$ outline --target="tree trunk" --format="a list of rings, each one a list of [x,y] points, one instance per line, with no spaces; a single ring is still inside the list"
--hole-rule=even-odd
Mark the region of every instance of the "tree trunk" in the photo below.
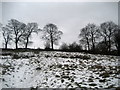
[[[95,47],[93,39],[92,40],[92,49],[94,52]]]
[[[95,51],[95,46],[93,42],[93,49],[92,47],[93,51]]]
[[[27,42],[25,43],[25,47],[27,50],[28,42],[29,42],[29,38],[27,38]]]
[[[51,40],[52,51],[54,49],[53,46],[53,41]]]
[[[53,51],[53,36],[51,34],[51,45]]]
[[[89,43],[90,42],[87,42],[88,50],[89,51],[90,50]]]
[[[5,44],[5,49],[7,49],[7,41]]]
[[[88,38],[87,40],[88,52],[90,49]]]
[[[120,44],[118,42],[118,45],[116,45],[118,55],[120,55]]]
[[[18,49],[18,40],[15,41],[16,49]]]
[[[95,41],[94,34],[92,34],[92,47],[93,53],[95,50]]]
[[[94,39],[93,46],[95,52],[96,50],[95,51],[96,47],[95,44],[96,46],[95,42],[96,44],[95,39],[95,37]]]
[[[111,41],[109,36],[109,43],[108,48],[109,46],[109,53],[111,50]]]
[[[51,41],[52,51],[53,49],[53,40],[51,40]]]
[[[87,50],[87,45],[85,43],[85,50]]]
[[[107,48],[107,53],[109,50],[108,43],[106,37],[104,37],[104,41]]]

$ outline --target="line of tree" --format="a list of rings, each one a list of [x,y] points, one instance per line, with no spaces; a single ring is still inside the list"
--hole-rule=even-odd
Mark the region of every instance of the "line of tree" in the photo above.
[[[75,43],[77,42],[73,42],[73,43],[68,45],[65,43],[63,43],[60,47],[61,50],[78,51],[84,50],[94,52],[100,52],[109,53],[114,50],[116,49],[119,55],[120,53],[120,28],[118,25],[111,21],[101,23],[98,27],[96,24],[90,23],[85,26],[85,27],[80,30],[80,34],[78,35],[80,40],[80,44]],[[39,31],[43,33],[42,38],[44,41],[45,39],[45,49],[54,49],[54,45],[58,45],[59,39],[61,39],[61,35],[64,33],[61,31],[59,31],[57,25],[51,23],[47,24],[41,29],[38,28],[38,24],[34,22],[26,24],[15,19],[10,19],[12,20],[9,20],[7,25],[6,26],[2,26],[2,33],[4,41],[4,46],[6,50],[8,48],[8,44],[11,44],[13,41],[16,49],[18,48],[18,45],[22,45],[25,47],[23,48],[28,48],[28,45],[33,43],[34,42],[30,41],[30,36],[31,38],[32,33],[34,33],[38,34]]]
[[[39,29],[38,26],[38,24],[34,22],[26,24],[15,19],[10,19],[12,20],[9,20],[7,25],[2,27],[2,33],[4,40],[4,46],[6,50],[8,48],[8,44],[12,44],[10,43],[14,42],[16,50],[17,48],[18,50],[18,45],[24,45],[24,48],[28,48],[28,45],[33,43],[34,42],[30,41],[30,36],[31,38],[32,33],[34,33],[38,34],[39,31],[42,31],[43,33],[42,39],[46,40],[44,41],[50,44],[52,50],[53,48],[53,44],[57,44],[56,45],[58,44],[58,40],[61,39],[61,35],[63,34],[61,30],[60,32],[55,24],[50,24],[52,23],[45,25],[46,26],[42,29]]]
[[[91,51],[94,52],[98,52],[109,53],[116,48],[118,52],[119,55],[120,53],[120,27],[113,22],[112,21],[108,21],[106,22],[105,22],[101,24],[99,25],[101,26],[98,26],[94,24],[89,24],[85,26],[85,27],[81,29],[79,36],[80,40],[80,44],[81,42],[83,46],[84,45],[85,50]]]
[[[11,44],[11,42],[14,42],[16,50],[17,48],[18,50],[18,45],[21,44],[19,45],[23,44],[26,49],[29,43],[30,43],[29,38],[33,32],[38,32],[39,31],[37,23],[28,23],[26,26],[26,24],[15,19],[10,19],[12,20],[9,20],[7,25],[2,27],[2,32],[4,40],[5,49],[7,49],[8,44]]]
[[[93,53],[111,54],[112,51],[113,54],[117,54],[120,55],[120,27],[118,25],[111,21],[106,21],[108,22],[104,22],[102,23],[98,26],[93,23],[90,23],[85,26],[85,27],[80,30],[79,39],[80,45],[74,42],[73,43],[68,45],[69,44],[63,43],[60,47],[60,49],[64,51],[85,51]],[[114,51],[116,52],[113,52]]]
[[[60,46],[60,50],[64,51],[68,51],[77,52],[75,51],[79,52],[83,50],[82,47],[83,46],[75,42],[74,42],[70,44],[65,43],[61,43],[63,44]]]

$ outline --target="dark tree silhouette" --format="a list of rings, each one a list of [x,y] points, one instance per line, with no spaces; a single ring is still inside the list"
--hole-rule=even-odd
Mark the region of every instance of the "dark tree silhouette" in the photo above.
[[[58,31],[58,29],[56,25],[54,24],[49,24],[45,25],[45,26],[42,31],[43,31],[43,37],[41,37],[45,40],[50,42],[51,43],[51,47],[53,50],[53,44],[57,44],[56,45],[58,44],[58,40],[61,39],[61,35],[63,34],[62,31]]]
[[[69,47],[66,43],[62,43],[62,45],[60,47],[61,50],[65,51],[69,49]]]
[[[99,28],[94,24],[88,24],[86,27],[90,33],[89,36],[90,34],[90,40],[89,40],[91,43],[93,52],[95,50],[96,42],[99,37],[100,37],[99,32]]]
[[[91,47],[94,52],[95,48],[96,42],[98,40],[95,40],[99,38],[99,35],[100,37],[98,30],[99,32],[99,28],[94,24],[88,24],[87,26],[81,29],[81,33],[79,35],[80,39],[81,37],[80,41],[83,45],[84,43],[86,47],[87,45],[87,49],[90,50]]]
[[[69,44],[69,50],[72,51],[81,51],[82,50],[82,46],[78,44],[75,42],[71,43],[73,44]]]
[[[107,54],[108,48],[106,47],[106,43],[107,43],[109,42],[102,41],[100,42],[96,45],[96,49],[98,53],[99,52],[103,54]]]
[[[25,33],[25,29],[26,25],[24,23],[20,22],[19,21],[15,19],[11,19],[8,24],[7,26],[11,31],[12,29],[12,33],[15,40],[14,40],[16,48],[17,50],[18,46],[18,43],[22,41],[22,37]]]
[[[114,38],[115,44],[116,47],[119,55],[120,55],[120,26],[115,32]]]
[[[4,41],[4,43],[5,46],[4,46],[6,50],[9,43],[10,45],[10,41],[12,40],[12,31],[6,27],[2,27],[2,33]]]
[[[76,43],[77,42],[74,42],[70,44],[69,45],[65,43],[62,43],[62,45],[60,47],[61,50],[66,51],[81,51],[82,50],[82,46],[81,45]]]
[[[90,40],[89,42],[90,38],[90,33],[88,29],[86,28],[88,27],[84,27],[83,29],[82,27],[80,34],[79,33],[80,41],[84,46],[84,43],[86,47],[87,45],[87,50],[90,50]]]
[[[100,25],[101,28],[100,33],[104,40],[103,40],[105,44],[108,49],[109,53],[111,51],[111,47],[113,42],[113,38],[115,31],[117,27],[117,26],[114,22],[110,21],[106,22],[105,22]]]
[[[38,24],[36,23],[28,23],[26,26],[25,30],[25,34],[23,36],[24,41],[25,45],[25,48],[27,48],[29,43],[33,43],[29,41],[29,37],[30,38],[32,33],[38,33],[39,29],[38,28]]]

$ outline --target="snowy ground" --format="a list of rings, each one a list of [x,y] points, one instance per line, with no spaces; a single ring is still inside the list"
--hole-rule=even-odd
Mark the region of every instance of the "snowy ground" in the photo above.
[[[78,87],[96,88],[108,88],[119,87],[118,81],[120,80],[120,69],[119,71],[120,66],[118,64],[119,59],[120,61],[120,56],[98,55],[86,54],[82,53],[66,52],[55,52],[57,51],[51,52],[47,52],[43,51],[43,52],[36,53],[30,52],[12,53],[12,55],[9,51],[8,54],[5,54],[4,52],[3,56],[0,56],[1,60],[0,61],[0,68],[2,68],[2,77],[0,77],[1,80],[2,78],[2,87],[5,88],[29,88],[33,87],[46,88],[74,88]]]

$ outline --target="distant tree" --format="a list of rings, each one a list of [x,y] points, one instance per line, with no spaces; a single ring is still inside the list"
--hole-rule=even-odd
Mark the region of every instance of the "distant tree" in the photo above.
[[[83,45],[87,46],[87,50],[90,50],[90,33],[88,29],[86,28],[88,27],[84,27],[83,29],[82,27],[80,34],[79,35],[80,41]]]
[[[77,44],[76,42],[71,43],[73,44],[69,44],[69,50],[72,51],[81,51],[82,50],[82,46]]]
[[[45,49],[48,50],[50,50],[50,45],[49,41],[46,41],[45,45]]]
[[[92,46],[92,50],[94,51],[95,49],[96,43],[98,39],[100,36],[99,32],[99,28],[94,24],[89,24],[85,27],[88,29],[90,37],[89,40]]]
[[[100,34],[103,38],[103,40],[105,44],[108,49],[109,53],[111,51],[111,47],[113,43],[113,38],[115,31],[117,27],[117,26],[114,22],[110,21],[106,22],[105,22],[100,25],[101,28],[100,33]]]
[[[4,41],[5,49],[7,49],[8,43],[9,45],[12,39],[12,31],[6,27],[2,27],[2,33]]]
[[[81,45],[76,43],[77,42],[74,42],[70,44],[69,45],[65,43],[62,43],[62,45],[60,47],[61,50],[66,51],[81,51],[82,50],[82,46]]]
[[[86,49],[86,45],[88,50],[92,49],[94,51],[95,50],[95,46],[98,38],[100,37],[99,32],[99,28],[94,24],[88,24],[88,25],[81,29],[81,31],[79,35],[80,39],[81,37],[80,41],[83,45],[84,43],[84,45]]]
[[[11,19],[8,24],[7,26],[11,31],[12,29],[12,33],[13,37],[15,40],[14,39],[16,49],[18,48],[18,44],[20,41],[21,43],[23,39],[22,38],[22,37],[25,33],[25,29],[26,25],[24,23],[20,22],[19,21],[15,19]]]
[[[100,42],[96,45],[96,52],[100,53],[98,52],[100,52],[104,54],[106,54],[108,50],[107,46],[106,48],[106,43],[107,43],[109,42],[102,41]]]
[[[28,23],[26,26],[24,35],[22,36],[24,40],[25,46],[25,48],[27,48],[29,43],[33,43],[29,41],[29,37],[30,38],[32,33],[38,33],[39,29],[38,28],[38,24],[36,23]]]
[[[117,49],[119,56],[120,54],[120,26],[115,32],[114,37],[115,45]]]
[[[43,37],[41,37],[45,40],[50,42],[51,43],[51,47],[53,50],[53,44],[57,44],[56,45],[58,44],[58,40],[61,39],[61,35],[63,34],[62,31],[58,31],[58,29],[56,25],[54,24],[49,24],[45,25],[45,26],[42,31],[43,31]]]
[[[69,49],[69,47],[66,43],[62,43],[62,45],[60,47],[61,50],[65,50],[64,51]]]

